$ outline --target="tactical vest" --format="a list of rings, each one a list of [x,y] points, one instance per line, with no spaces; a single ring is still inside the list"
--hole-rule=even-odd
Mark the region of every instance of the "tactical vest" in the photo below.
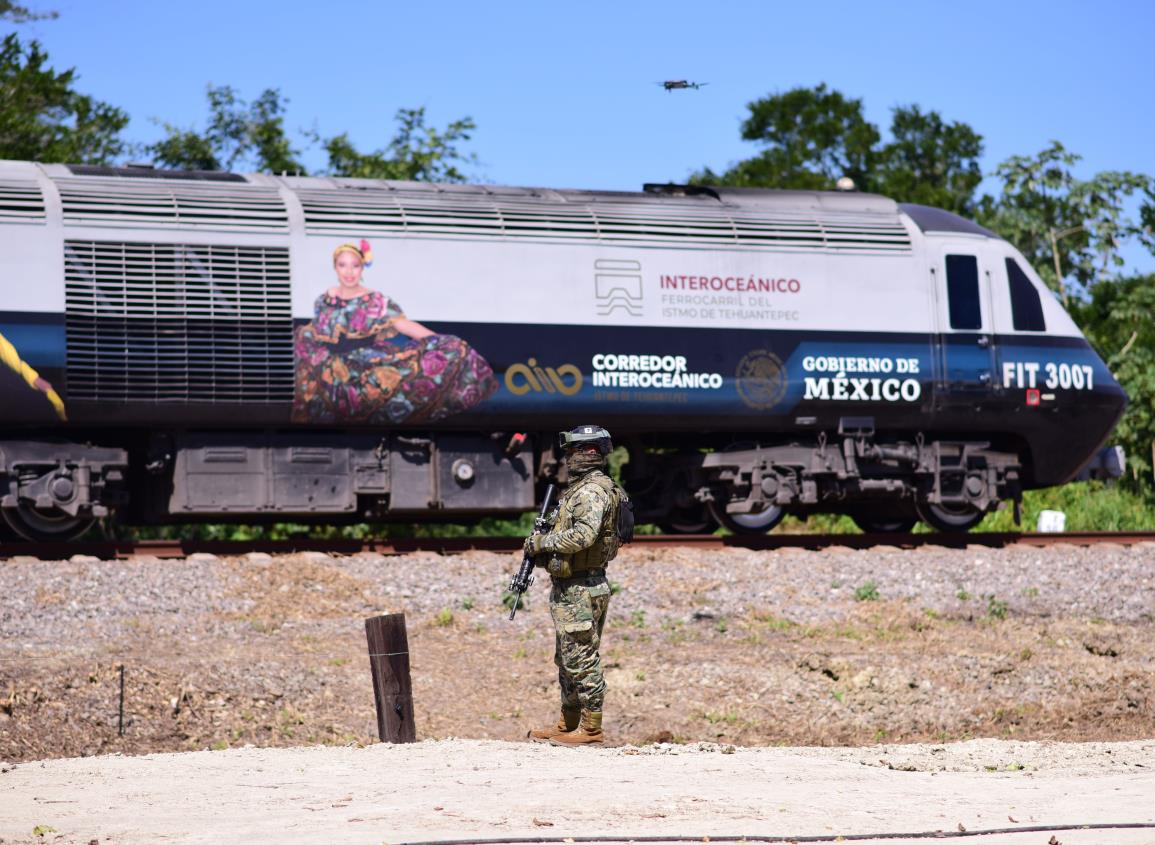
[[[568,577],[590,570],[602,568],[616,556],[621,544],[617,533],[616,518],[624,494],[611,478],[595,469],[580,479],[567,495],[567,499],[582,486],[594,483],[607,494],[607,505],[597,537],[592,545],[571,555],[553,555],[548,565],[549,572],[556,577]],[[558,529],[565,530],[569,525],[558,525]],[[564,511],[566,503],[564,499],[561,506]]]

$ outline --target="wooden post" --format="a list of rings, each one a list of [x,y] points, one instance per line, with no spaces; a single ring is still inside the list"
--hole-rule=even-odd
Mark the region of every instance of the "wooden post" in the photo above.
[[[416,740],[408,648],[404,614],[389,614],[365,620],[366,631],[375,698],[379,738],[383,742],[412,742]]]
[[[125,681],[125,669],[122,663],[119,668],[119,697],[118,720],[118,736],[124,737],[124,703]]]

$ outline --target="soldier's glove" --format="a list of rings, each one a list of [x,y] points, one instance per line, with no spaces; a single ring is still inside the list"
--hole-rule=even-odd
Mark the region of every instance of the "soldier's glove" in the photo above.
[[[525,540],[523,547],[523,551],[525,555],[533,557],[542,552],[543,535],[539,534],[533,534]]]

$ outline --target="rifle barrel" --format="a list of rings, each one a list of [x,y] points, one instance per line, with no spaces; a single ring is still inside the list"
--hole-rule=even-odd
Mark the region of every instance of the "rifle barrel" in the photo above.
[[[534,564],[533,558],[529,555],[524,555],[523,560],[509,587],[510,592],[514,594],[514,598],[509,618],[512,622],[515,616],[522,597],[533,581],[532,575]],[[555,485],[551,483],[547,488],[541,509],[535,523],[534,534],[538,533],[544,529],[546,525],[545,520],[551,506],[555,490]]]

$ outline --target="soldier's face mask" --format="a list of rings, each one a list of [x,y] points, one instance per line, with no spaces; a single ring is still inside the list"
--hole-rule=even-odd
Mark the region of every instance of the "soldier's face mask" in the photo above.
[[[600,450],[595,444],[565,449],[565,463],[571,474],[582,474],[596,468],[602,468],[605,464],[605,459]]]

